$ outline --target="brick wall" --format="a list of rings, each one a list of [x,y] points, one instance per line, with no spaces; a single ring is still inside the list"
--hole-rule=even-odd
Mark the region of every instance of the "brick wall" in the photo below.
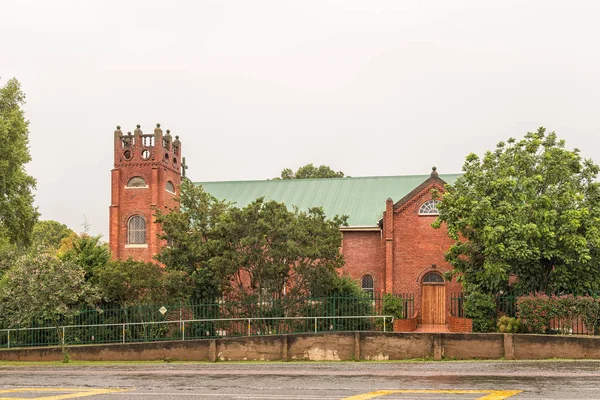
[[[403,319],[395,319],[393,324],[393,328],[394,332],[412,332],[417,329],[418,321],[418,313],[414,313],[416,314],[411,318]]]
[[[398,293],[415,293],[415,311],[421,310],[421,280],[427,272],[434,271],[442,273],[451,269],[450,265],[444,261],[444,254],[454,242],[448,236],[445,227],[435,229],[431,227],[436,217],[419,215],[419,210],[422,204],[432,198],[431,191],[434,187],[439,191],[443,190],[440,184],[432,183],[424,188],[412,198],[394,210],[393,264],[393,292]],[[461,286],[455,282],[449,282],[445,283],[446,291],[446,311],[450,311],[450,291],[461,291]]]
[[[467,318],[461,318],[452,316],[450,313],[446,316],[446,321],[448,325],[449,332],[472,332],[472,320]]]
[[[385,260],[380,231],[344,231],[343,236],[342,252],[345,260],[345,264],[342,271],[359,282],[364,275],[369,274],[374,277],[374,283],[375,293],[379,298],[384,290],[383,281],[384,266]]]

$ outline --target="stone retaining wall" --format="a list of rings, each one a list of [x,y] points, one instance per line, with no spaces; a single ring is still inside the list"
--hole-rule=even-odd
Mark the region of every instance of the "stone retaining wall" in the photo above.
[[[143,361],[166,360],[196,361],[295,360],[330,361],[353,360],[393,360],[427,358],[438,360],[443,358],[456,359],[544,359],[549,358],[600,359],[600,337],[508,334],[409,333],[382,332],[343,332],[339,333],[297,334],[182,341],[74,346],[69,347],[71,360],[108,361]],[[62,359],[60,347],[5,349],[0,350],[0,361],[58,361]]]

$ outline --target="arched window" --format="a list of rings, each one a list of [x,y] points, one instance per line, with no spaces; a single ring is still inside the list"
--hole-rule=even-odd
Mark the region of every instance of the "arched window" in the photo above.
[[[374,296],[374,280],[372,276],[367,274],[362,277],[361,284],[362,289],[369,294],[372,299]]]
[[[127,236],[128,244],[146,244],[146,226],[145,219],[139,215],[135,215],[130,218],[128,222],[128,229]]]
[[[428,272],[424,277],[422,281],[425,284],[444,284],[444,280],[440,273],[434,272]]]
[[[175,193],[175,189],[174,185],[171,181],[167,181],[166,186],[166,190],[171,193]]]
[[[421,206],[419,210],[419,215],[439,215],[439,212],[437,206],[440,202],[439,200],[429,200],[424,203]]]
[[[128,180],[126,187],[131,188],[146,188],[147,186],[146,182],[143,177],[137,176],[135,176]]]

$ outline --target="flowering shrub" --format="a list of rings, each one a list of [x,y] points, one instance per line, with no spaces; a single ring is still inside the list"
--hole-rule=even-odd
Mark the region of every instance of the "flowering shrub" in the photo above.
[[[581,318],[587,330],[591,333],[596,332],[600,318],[600,302],[590,296],[578,297],[571,295],[551,296],[541,293],[536,293],[517,298],[517,316],[524,326],[527,331],[534,333],[546,333],[550,329],[552,319],[560,325],[560,331],[564,333],[573,331],[573,325]]]
[[[529,332],[536,333],[545,333],[549,326],[551,317],[548,315],[549,305],[549,296],[540,293],[537,293],[517,298],[517,317],[524,325]]]

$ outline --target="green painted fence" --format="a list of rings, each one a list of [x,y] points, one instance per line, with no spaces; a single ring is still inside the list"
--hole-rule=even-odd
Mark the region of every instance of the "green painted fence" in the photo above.
[[[246,302],[221,301],[212,303],[158,305],[112,309],[85,309],[72,319],[60,321],[59,329],[44,321],[39,321],[31,326],[12,330],[0,325],[0,348],[59,345],[63,340],[65,344],[88,344],[144,342],[166,340],[182,340],[234,336],[333,331],[349,331],[390,330],[392,317],[381,315],[382,298],[333,297],[300,299],[288,298],[270,300],[262,299]],[[403,298],[405,305],[405,318],[412,315],[414,308],[414,296],[406,294],[396,296]]]

